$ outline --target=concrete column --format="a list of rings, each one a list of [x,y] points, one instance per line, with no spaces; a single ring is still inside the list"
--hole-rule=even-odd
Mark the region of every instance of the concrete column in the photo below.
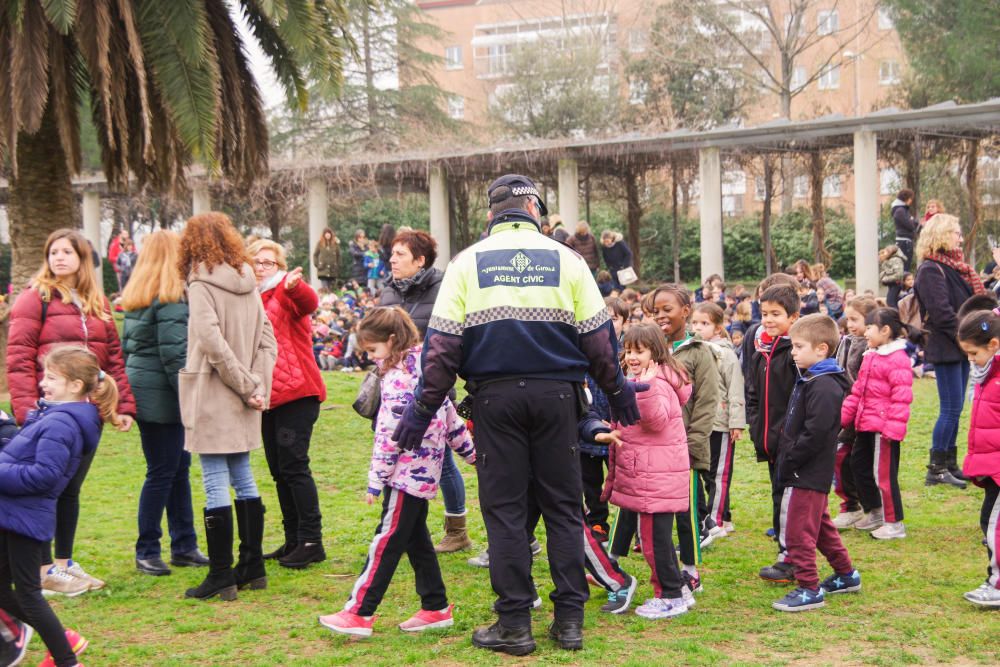
[[[701,280],[712,274],[724,275],[722,209],[721,165],[720,150],[714,147],[699,150],[700,207]]]
[[[310,257],[310,282],[316,289],[320,286],[316,266],[312,259],[312,251],[317,245],[325,228],[328,224],[328,199],[326,183],[323,178],[312,178],[308,184],[308,221]]]
[[[428,184],[429,188],[430,220],[430,234],[437,242],[437,258],[434,266],[444,271],[451,259],[450,238],[449,197],[448,186],[444,168],[440,166],[431,166],[429,173]]]
[[[96,269],[99,286],[103,284],[103,276],[104,250],[101,238],[101,208],[100,195],[95,192],[84,192],[82,202],[82,214],[84,230],[84,234],[102,258],[101,266]]]
[[[559,214],[562,218],[565,228],[570,234],[574,234],[579,220],[579,189],[578,166],[577,161],[573,159],[559,159],[558,164],[558,196]]]
[[[854,150],[853,157],[855,198],[855,240],[857,293],[861,294],[866,290],[872,290],[877,294],[880,287],[877,256],[878,252],[879,188],[880,183],[877,160],[877,135],[871,131],[863,130],[854,133]]]
[[[211,209],[211,200],[207,183],[203,182],[195,182],[192,186],[192,215],[196,215],[209,212]]]

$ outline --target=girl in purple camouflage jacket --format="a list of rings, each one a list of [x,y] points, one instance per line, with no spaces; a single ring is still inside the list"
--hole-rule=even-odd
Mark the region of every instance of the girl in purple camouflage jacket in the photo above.
[[[427,523],[428,501],[436,495],[446,445],[471,464],[475,462],[475,452],[471,435],[450,400],[446,400],[431,422],[419,448],[407,451],[400,450],[393,437],[402,408],[412,400],[420,378],[421,338],[407,313],[398,307],[380,307],[371,312],[360,324],[357,335],[359,344],[377,363],[381,377],[381,404],[376,418],[372,459],[368,479],[367,502],[372,505],[379,495],[383,496],[381,518],[370,546],[366,563],[343,610],[320,618],[321,624],[335,632],[367,637],[371,635],[376,610],[404,553],[408,556],[416,577],[416,588],[421,597],[421,610],[398,627],[411,632],[453,625],[453,619]]]

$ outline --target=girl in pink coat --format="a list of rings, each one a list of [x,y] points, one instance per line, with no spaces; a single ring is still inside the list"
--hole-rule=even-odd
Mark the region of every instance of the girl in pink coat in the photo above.
[[[615,423],[609,453],[609,471],[602,499],[609,499],[620,507],[637,513],[642,552],[652,571],[651,576],[655,597],[636,609],[637,615],[653,619],[673,617],[685,613],[694,601],[681,576],[672,540],[674,514],[688,511],[690,470],[686,433],[683,424],[682,407],[691,395],[691,387],[684,368],[671,354],[658,327],[652,324],[638,324],[626,331],[623,341],[625,366],[630,378],[649,389],[638,389],[637,398],[641,421],[627,428]]]
[[[913,398],[911,362],[906,350],[906,336],[920,336],[902,323],[897,310],[883,307],[876,309],[867,315],[865,334],[869,349],[865,353],[850,395],[844,400],[841,417],[842,427],[855,427],[856,438],[852,454],[852,465],[862,505],[867,515],[854,526],[862,530],[869,530],[875,539],[896,539],[906,537],[898,479],[900,444],[905,437]]]
[[[959,345],[967,355],[972,365],[970,376],[975,386],[968,443],[968,453],[964,461],[963,474],[972,482],[986,491],[980,514],[980,525],[986,540],[988,559],[988,577],[978,588],[964,594],[964,598],[977,605],[991,607],[1000,607],[1000,564],[998,560],[998,547],[1000,543],[1000,310],[977,310],[973,302],[984,297],[973,297],[962,307],[972,311],[962,319],[958,331]]]

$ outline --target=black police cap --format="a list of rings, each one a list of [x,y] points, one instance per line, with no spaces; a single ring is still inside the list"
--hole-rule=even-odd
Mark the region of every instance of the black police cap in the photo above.
[[[487,191],[489,205],[497,204],[513,197],[533,196],[537,203],[541,216],[548,216],[548,211],[541,195],[533,181],[527,177],[515,174],[509,174],[500,177],[490,184]]]

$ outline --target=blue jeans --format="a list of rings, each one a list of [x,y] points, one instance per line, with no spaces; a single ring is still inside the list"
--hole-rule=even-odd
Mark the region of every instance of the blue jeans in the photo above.
[[[135,548],[137,559],[148,559],[160,556],[161,522],[166,509],[172,554],[184,554],[197,548],[197,539],[193,523],[193,513],[189,475],[191,456],[184,449],[184,428],[182,424],[162,424],[137,420],[147,471],[138,506],[138,537]]]
[[[228,454],[200,454],[206,499],[205,506],[209,509],[231,505],[229,490],[230,486],[234,489],[238,500],[247,500],[259,497],[250,464],[250,452]]]
[[[939,396],[940,410],[938,419],[933,430],[932,441],[932,451],[945,451],[955,449],[961,413],[964,406],[964,401],[970,370],[968,361],[935,364],[934,368]]]
[[[466,514],[465,501],[465,492],[464,481],[456,465],[451,449],[446,446],[443,462],[440,484],[441,491],[444,501],[446,515],[459,516]]]

